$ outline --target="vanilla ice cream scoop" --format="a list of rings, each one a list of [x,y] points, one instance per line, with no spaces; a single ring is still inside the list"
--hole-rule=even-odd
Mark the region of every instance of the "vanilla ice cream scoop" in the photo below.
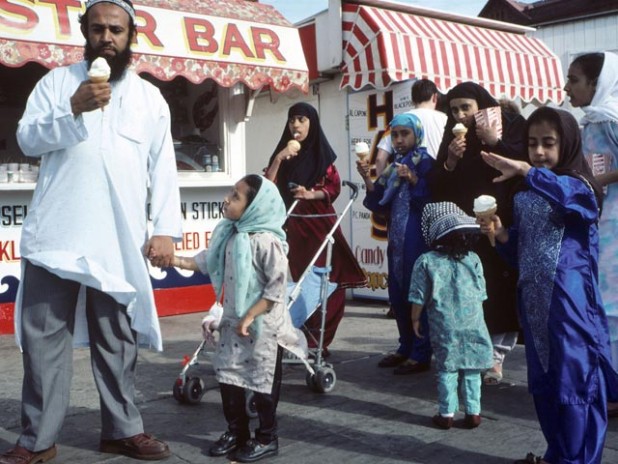
[[[88,73],[89,80],[92,82],[97,83],[107,82],[111,74],[111,70],[109,65],[107,61],[101,57],[97,57],[92,63]]]
[[[369,147],[367,143],[363,142],[359,142],[355,144],[355,152],[357,157],[362,161],[369,155]]]
[[[482,213],[493,209],[497,209],[497,203],[496,199],[492,196],[488,195],[481,195],[475,199],[473,209],[474,213]]]
[[[465,125],[461,123],[458,123],[453,127],[452,132],[455,136],[456,137],[464,137],[468,130]]]
[[[301,149],[301,145],[297,140],[293,139],[293,140],[288,141],[287,146],[290,150],[291,151],[297,152]]]
[[[495,197],[488,195],[481,195],[474,200],[473,210],[480,223],[483,225],[489,226],[489,231],[488,238],[492,247],[495,246],[495,229],[492,220],[493,215],[497,212],[497,203]]]

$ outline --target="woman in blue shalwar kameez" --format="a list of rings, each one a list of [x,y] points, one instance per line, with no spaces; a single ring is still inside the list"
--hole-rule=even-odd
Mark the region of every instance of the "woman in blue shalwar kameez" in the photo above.
[[[529,391],[533,396],[538,418],[549,447],[542,459],[531,454],[516,463],[585,464],[601,464],[607,426],[606,401],[618,399],[618,375],[611,366],[607,322],[598,286],[598,223],[601,207],[602,189],[594,178],[582,154],[580,133],[574,117],[564,111],[543,107],[532,113],[527,122],[529,163],[511,160],[493,154],[483,153],[484,160],[503,174],[494,181],[500,181],[517,176],[525,177],[514,197],[514,224],[508,230],[504,229],[498,216],[493,217],[499,252],[517,265],[520,274],[518,284],[518,306],[526,343]],[[489,228],[482,226],[481,230],[487,234]]]

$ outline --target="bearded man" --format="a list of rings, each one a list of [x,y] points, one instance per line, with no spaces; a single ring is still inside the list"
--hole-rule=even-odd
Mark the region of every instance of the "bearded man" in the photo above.
[[[173,257],[173,242],[181,239],[181,213],[169,109],[159,91],[127,68],[131,60],[130,45],[136,34],[135,12],[129,0],[89,0],[80,22],[86,42],[85,61],[50,71],[33,89],[16,135],[22,151],[28,156],[41,158],[40,176],[22,232],[21,243],[22,270],[15,315],[17,340],[23,351],[22,430],[16,446],[0,457],[0,464],[25,464],[45,462],[56,456],[56,444],[69,404],[73,346],[90,346],[92,370],[100,397],[102,423],[99,451],[155,461],[170,456],[169,446],[144,432],[141,416],[134,402],[137,345],[146,345],[161,351],[162,343],[145,253],[155,266],[169,266]],[[94,83],[88,80],[88,69],[96,57],[103,57],[111,66],[110,82]],[[148,200],[153,221],[152,236],[148,236],[147,217]]]

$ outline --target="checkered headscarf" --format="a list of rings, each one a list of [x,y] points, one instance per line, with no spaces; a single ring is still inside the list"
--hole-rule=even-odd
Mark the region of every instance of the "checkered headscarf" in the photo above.
[[[468,215],[454,203],[450,202],[437,202],[435,203],[429,203],[424,207],[421,220],[421,224],[423,236],[427,245],[431,247],[434,242],[439,239],[456,230],[461,230],[469,232],[476,232],[480,229],[475,218]]]

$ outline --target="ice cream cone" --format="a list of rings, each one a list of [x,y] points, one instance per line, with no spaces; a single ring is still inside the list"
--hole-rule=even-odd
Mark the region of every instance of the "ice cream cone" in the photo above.
[[[467,134],[468,129],[462,123],[458,123],[453,127],[452,132],[453,134],[456,138],[463,137]]]
[[[363,162],[364,162],[368,156],[369,154],[368,152],[364,152],[362,153],[356,153],[356,155],[362,163]]]
[[[92,63],[88,72],[88,77],[91,83],[99,84],[108,82],[111,74],[111,70],[109,65],[105,58],[101,57],[97,57]]]
[[[109,75],[105,76],[95,76],[89,77],[90,82],[95,83],[104,83],[108,81],[109,79]]]
[[[495,214],[497,210],[497,206],[492,208],[481,212],[475,212],[476,217],[483,226],[489,226],[490,232],[489,230],[488,238],[492,247],[495,247],[495,233],[494,224],[492,218]]]
[[[369,146],[364,142],[357,142],[355,146],[355,153],[361,162],[364,162],[369,155]]]
[[[109,75],[98,75],[96,76],[89,76],[90,83],[91,82],[96,84],[103,83],[107,83],[109,79]],[[100,111],[104,111],[104,107],[102,107]]]
[[[295,154],[299,152],[301,148],[301,144],[296,139],[288,140],[287,147],[289,151],[294,153]],[[287,154],[286,159],[290,159],[291,155]]]

